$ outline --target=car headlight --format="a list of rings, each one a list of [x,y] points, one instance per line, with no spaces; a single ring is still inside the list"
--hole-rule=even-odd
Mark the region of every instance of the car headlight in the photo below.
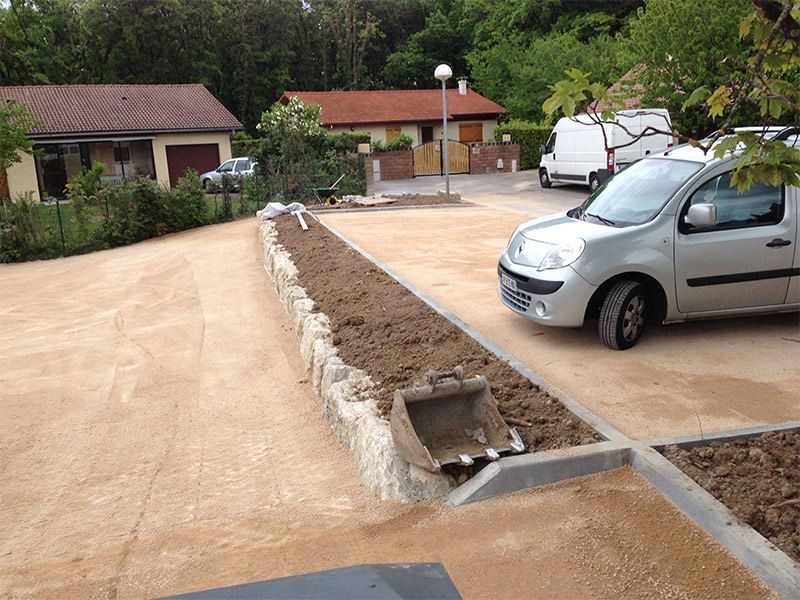
[[[548,252],[539,265],[538,271],[565,267],[576,261],[582,254],[585,248],[585,240],[578,238],[561,243]]]

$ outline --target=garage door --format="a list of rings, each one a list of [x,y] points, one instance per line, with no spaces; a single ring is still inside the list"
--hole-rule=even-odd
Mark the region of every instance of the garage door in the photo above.
[[[186,145],[166,146],[166,151],[170,184],[172,188],[176,187],[178,179],[183,176],[187,168],[192,168],[200,174],[216,169],[220,164],[218,144],[197,144],[195,145]]]

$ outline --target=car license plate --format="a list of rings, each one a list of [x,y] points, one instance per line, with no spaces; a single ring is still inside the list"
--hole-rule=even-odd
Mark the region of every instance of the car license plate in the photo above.
[[[504,273],[501,273],[501,280],[503,285],[508,288],[515,292],[518,291],[518,286],[517,281]]]

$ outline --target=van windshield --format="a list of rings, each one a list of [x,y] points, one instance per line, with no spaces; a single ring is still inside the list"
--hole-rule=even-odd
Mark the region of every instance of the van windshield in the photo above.
[[[655,216],[678,189],[691,177],[702,168],[703,163],[656,158],[637,161],[616,174],[597,190],[575,211],[570,211],[569,215],[582,220],[596,222],[615,227],[623,227],[645,223]]]

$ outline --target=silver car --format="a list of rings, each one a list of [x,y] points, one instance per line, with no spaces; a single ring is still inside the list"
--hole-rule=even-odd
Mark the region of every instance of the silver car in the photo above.
[[[581,328],[585,319],[598,318],[600,339],[610,348],[624,350],[636,345],[649,317],[668,323],[699,319],[800,310],[800,253],[798,249],[799,187],[756,184],[740,194],[730,183],[732,158],[716,159],[687,144],[649,156],[618,172],[576,209],[523,223],[515,230],[498,264],[500,298],[507,307],[542,325]],[[798,127],[769,134],[788,145],[798,147]]]
[[[201,174],[199,178],[203,187],[207,191],[211,191],[222,188],[223,177],[227,177],[231,189],[238,189],[244,176],[253,174],[256,163],[247,157],[236,157],[224,162],[214,170]]]

